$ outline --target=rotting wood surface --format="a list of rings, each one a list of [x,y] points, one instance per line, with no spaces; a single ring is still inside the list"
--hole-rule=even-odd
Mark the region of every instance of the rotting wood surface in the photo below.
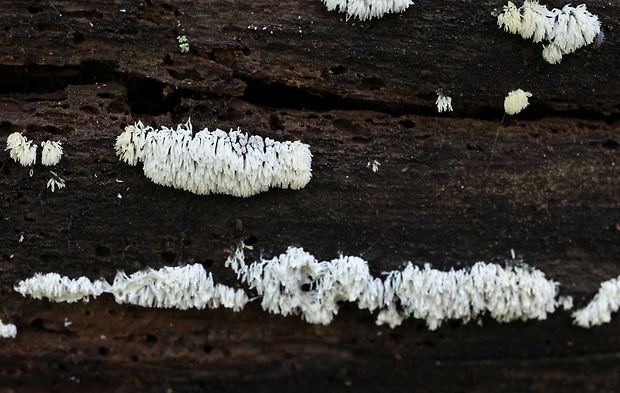
[[[375,326],[373,315],[345,304],[330,326],[309,325],[297,318],[268,315],[256,301],[239,314],[224,310],[159,310],[117,304],[107,295],[87,303],[59,304],[24,298],[13,291],[13,285],[37,272],[55,272],[71,277],[112,278],[116,272],[200,262],[221,282],[238,287],[234,274],[223,266],[227,254],[241,239],[254,245],[253,258],[278,256],[290,245],[301,246],[323,261],[341,254],[363,256],[375,275],[401,267],[403,261],[429,262],[439,269],[462,268],[479,260],[502,262],[511,251],[562,284],[560,293],[574,296],[577,308],[587,303],[602,281],[620,275],[620,202],[618,168],[618,50],[613,44],[619,6],[605,1],[590,1],[587,8],[600,17],[608,41],[599,49],[584,47],[554,66],[541,62],[541,47],[499,30],[490,12],[502,2],[419,1],[404,13],[369,22],[345,21],[343,13],[327,12],[319,1],[133,2],[52,1],[14,1],[0,9],[0,139],[18,130],[37,143],[50,139],[64,142],[65,155],[54,171],[67,181],[67,188],[52,193],[45,188],[51,170],[36,164],[33,175],[1,152],[0,318],[19,327],[16,340],[3,339],[0,346],[0,387],[17,391],[233,391],[400,390],[444,392],[615,391],[618,385],[620,347],[617,316],[608,325],[589,330],[573,326],[569,312],[558,311],[547,320],[500,324],[485,318],[482,326],[453,322],[429,333],[422,321],[408,320],[396,329]],[[196,129],[235,128],[280,140],[302,140],[314,153],[312,182],[301,191],[273,190],[245,200],[222,195],[198,196],[150,183],[139,168],[127,166],[116,159],[112,145],[125,125],[141,120],[146,124],[174,126],[190,117]],[[503,96],[516,87],[533,92],[532,104],[521,115],[505,118],[501,128]],[[437,87],[446,89],[453,98],[454,113],[438,115],[434,107]],[[176,36],[186,35],[191,51],[181,54]],[[376,173],[366,165],[375,159],[382,165]]]

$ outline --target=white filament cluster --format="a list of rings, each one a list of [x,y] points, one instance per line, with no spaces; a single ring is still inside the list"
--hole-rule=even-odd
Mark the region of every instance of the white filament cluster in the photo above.
[[[409,316],[425,320],[430,330],[434,330],[446,319],[461,319],[466,322],[486,313],[499,322],[507,322],[515,320],[546,319],[546,314],[555,311],[556,301],[557,283],[546,279],[542,271],[515,266],[503,267],[499,265],[477,262],[471,269],[445,272],[432,269],[427,265],[422,269],[409,263],[402,272],[391,272],[384,282],[384,304],[388,307],[381,312],[393,317],[394,322]],[[401,307],[403,311],[397,311],[397,304]]]
[[[531,92],[526,92],[521,89],[508,92],[508,96],[505,97],[504,104],[505,113],[511,115],[517,114],[527,107],[529,104],[528,98],[532,96]]]
[[[249,300],[244,291],[240,289],[236,290],[230,287],[220,284],[215,285],[211,273],[207,273],[201,264],[194,264],[181,267],[167,267],[157,270],[150,270],[134,273],[129,277],[120,271],[116,276],[114,282],[109,292],[114,294],[117,303],[128,303],[146,307],[169,308],[178,308],[184,310],[190,308],[203,309],[207,307],[212,308],[217,308],[221,305],[227,308],[231,308],[235,311],[241,310]]]
[[[57,273],[50,273],[46,274],[36,273],[34,276],[26,280],[21,281],[14,289],[24,296],[29,295],[36,299],[47,298],[56,302],[66,302],[71,303],[82,300],[88,303],[90,296],[96,297],[109,290],[110,286],[105,280],[97,280],[93,282],[84,276],[77,279],[71,279],[65,276],[61,276]]]
[[[5,150],[10,150],[10,158],[24,166],[30,166],[36,164],[36,152],[39,145],[31,143],[34,141],[28,140],[21,132],[16,132],[9,135],[7,139],[7,146]],[[63,150],[61,142],[55,141],[45,141],[41,143],[42,149],[42,164],[48,166],[52,166],[59,163],[63,154]]]
[[[520,319],[545,319],[547,314],[555,311],[557,283],[546,279],[541,271],[514,266],[503,268],[498,265],[479,262],[470,269],[445,272],[432,269],[427,264],[422,270],[409,262],[403,271],[393,271],[383,280],[373,277],[369,272],[367,262],[360,258],[343,256],[331,261],[318,262],[313,256],[300,248],[290,247],[286,253],[269,260],[263,260],[247,265],[241,247],[226,262],[237,274],[239,278],[262,296],[262,307],[270,312],[283,315],[300,314],[303,319],[311,323],[329,324],[337,313],[340,301],[357,302],[359,308],[373,310],[380,309],[376,324],[388,324],[393,328],[410,316],[425,320],[429,329],[434,330],[446,319],[460,319],[468,321],[485,313],[502,322]]]
[[[596,326],[610,322],[612,313],[617,312],[620,307],[620,275],[619,277],[603,282],[599,290],[590,303],[585,307],[573,313],[574,323],[579,326],[586,327]]]
[[[497,21],[498,25],[513,34],[519,34],[525,39],[532,39],[535,43],[546,41],[549,45],[544,45],[543,58],[552,65],[560,62],[564,54],[569,54],[586,45],[591,44],[600,32],[600,23],[597,16],[588,12],[584,3],[574,8],[569,4],[560,9],[549,10],[545,5],[540,5],[537,0],[525,0],[524,5],[518,8],[510,1],[503,8],[503,13],[499,14]]]
[[[338,9],[338,10],[347,14],[347,20],[352,17],[357,18],[362,21],[374,18],[380,18],[387,13],[397,13],[405,11],[409,6],[414,3],[410,0],[322,0],[329,12]]]
[[[238,290],[219,284],[215,285],[212,278],[199,263],[182,267],[167,267],[157,270],[149,270],[135,273],[129,276],[122,272],[117,273],[112,285],[103,279],[92,281],[85,277],[74,279],[63,277],[56,273],[42,274],[38,273],[33,277],[20,282],[14,289],[24,296],[29,295],[37,299],[44,297],[56,302],[75,302],[79,300],[88,301],[90,296],[96,297],[104,293],[114,294],[117,303],[128,303],[146,307],[189,309],[194,308],[202,309],[206,307],[215,308],[222,306],[237,311],[243,308],[249,300],[243,290]]]
[[[17,329],[15,325],[13,324],[4,324],[0,319],[0,337],[5,338],[15,338],[17,333]]]
[[[377,294],[371,296],[381,285],[381,280],[371,278],[366,261],[356,257],[345,257],[329,262],[317,262],[313,256],[300,248],[290,247],[286,253],[272,259],[246,265],[243,248],[239,248],[226,262],[237,274],[240,279],[245,282],[262,297],[262,307],[269,312],[285,315],[301,313],[304,320],[311,323],[329,324],[339,309],[337,302],[343,300],[352,302],[360,300],[360,307],[374,309],[379,306]],[[365,303],[361,298],[367,298],[370,303]]]
[[[212,132],[205,129],[193,135],[190,121],[185,124],[179,125],[176,130],[165,127],[159,130],[144,126],[141,122],[126,127],[124,132],[118,137],[115,145],[116,153],[122,161],[132,165],[142,162],[145,175],[155,183],[189,191],[196,194],[220,193],[241,197],[248,197],[275,187],[297,189],[303,188],[310,180],[312,155],[307,145],[297,141],[278,142],[271,139],[258,136],[250,136],[238,130],[227,133],[218,129]]]
[[[448,111],[453,111],[453,109],[451,103],[451,97],[447,96],[442,93],[438,93],[438,97],[435,104],[437,107],[438,112],[440,113]]]
[[[320,262],[301,248],[290,247],[286,253],[272,259],[246,264],[243,247],[239,247],[225,262],[237,273],[238,278],[261,296],[263,309],[280,315],[300,314],[308,323],[329,324],[338,312],[341,302],[355,302],[360,309],[378,310],[377,324],[389,324],[391,328],[400,325],[405,318],[412,317],[425,320],[429,329],[434,330],[448,319],[460,319],[466,322],[486,314],[501,322],[532,319],[542,320],[558,306],[570,307],[570,299],[556,299],[558,283],[547,279],[541,271],[525,266],[503,266],[480,262],[468,269],[444,271],[432,269],[428,264],[421,268],[408,262],[403,270],[389,272],[384,280],[371,275],[366,261],[358,257],[341,256],[331,261]],[[151,269],[129,275],[119,271],[112,285],[104,280],[91,281],[84,277],[73,280],[55,273],[39,274],[18,284],[14,290],[38,299],[44,297],[54,301],[74,302],[107,293],[113,294],[118,303],[128,303],[146,307],[171,308],[216,308],[222,306],[239,312],[249,301],[245,291],[214,283],[212,277],[199,263],[182,267],[167,267],[157,270]],[[619,306],[620,284],[606,284],[615,291],[607,296],[615,302],[596,300],[603,296],[599,294],[593,303],[601,303],[609,310],[616,311]],[[609,312],[598,319],[609,321]]]
[[[36,163],[36,153],[38,146],[37,144],[32,144],[32,141],[27,139],[24,135],[19,132],[14,132],[7,137],[7,146],[5,150],[8,150],[11,158],[23,166],[30,166]]]
[[[61,142],[55,141],[45,141],[41,143],[42,149],[42,159],[41,163],[46,166],[52,166],[57,165],[60,161],[63,154],[63,150]]]
[[[48,181],[46,187],[52,191],[50,192],[55,192],[56,189],[60,190],[61,189],[66,187],[66,184],[64,179],[60,177],[56,172],[50,171],[50,172],[52,176]]]
[[[57,177],[53,177],[48,180],[48,181],[46,185],[47,188],[51,190],[51,192],[55,192],[56,189],[60,190],[61,189],[66,187],[66,185],[64,179]]]

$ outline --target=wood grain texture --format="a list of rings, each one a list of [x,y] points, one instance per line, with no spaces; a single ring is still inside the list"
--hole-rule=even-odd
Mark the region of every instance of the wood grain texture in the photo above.
[[[442,392],[531,392],[616,391],[620,352],[619,318],[591,331],[573,326],[568,312],[558,311],[546,321],[499,324],[485,317],[482,326],[454,322],[428,333],[422,321],[409,320],[395,330],[374,325],[374,315],[345,304],[330,326],[312,326],[295,317],[269,316],[256,301],[239,314],[226,310],[155,310],[116,304],[109,295],[86,303],[59,304],[22,298],[12,286],[37,272],[57,272],[66,276],[112,279],[117,272],[201,262],[219,283],[240,286],[223,261],[241,239],[255,246],[250,258],[277,256],[290,245],[301,246],[323,261],[345,254],[364,257],[375,275],[401,267],[403,261],[429,262],[439,269],[462,268],[480,260],[504,263],[511,251],[561,284],[560,293],[574,296],[577,307],[585,305],[603,281],[620,274],[620,214],[618,65],[620,53],[615,45],[620,6],[606,1],[588,1],[588,9],[600,17],[607,39],[600,49],[585,47],[552,66],[541,61],[542,47],[499,30],[490,13],[503,2],[418,1],[404,13],[369,22],[345,21],[343,13],[327,12],[320,1],[51,1],[13,1],[0,9],[0,140],[18,130],[37,143],[49,139],[63,141],[65,155],[54,171],[65,179],[68,187],[53,193],[45,188],[50,169],[36,164],[33,175],[0,151],[0,319],[17,324],[18,337],[0,344],[0,388],[17,391],[227,391],[406,390]],[[146,124],[174,126],[190,117],[195,129],[234,128],[280,140],[299,140],[312,146],[314,179],[301,191],[274,190],[246,199],[218,195],[200,196],[150,183],[139,168],[118,162],[112,144],[125,125],[141,120]],[[503,96],[517,87],[534,93],[530,106],[520,115],[503,118]],[[450,91],[455,112],[439,116],[434,106],[437,87]],[[182,55],[175,37],[186,35],[190,52]],[[366,166],[372,159],[382,163],[376,173]]]

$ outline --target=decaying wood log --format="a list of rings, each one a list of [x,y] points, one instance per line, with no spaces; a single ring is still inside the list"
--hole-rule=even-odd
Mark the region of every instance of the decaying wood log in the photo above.
[[[598,49],[587,47],[564,57],[560,65],[549,65],[541,59],[542,46],[500,31],[492,14],[503,2],[418,1],[405,12],[362,23],[326,9],[320,1],[120,1],[14,1],[0,9],[0,139],[18,130],[38,144],[45,140],[61,140],[66,152],[57,167],[23,167],[1,152],[0,319],[17,325],[18,337],[0,342],[0,386],[8,391],[226,391],[407,390],[440,392],[613,391],[619,386],[620,318],[593,330],[573,326],[570,312],[558,311],[545,320],[501,324],[484,317],[481,326],[455,321],[429,332],[422,321],[410,319],[395,329],[374,325],[375,315],[345,303],[331,325],[311,325],[294,316],[269,315],[254,301],[244,311],[151,309],[117,304],[108,294],[87,303],[62,304],[22,297],[12,287],[37,272],[56,272],[65,276],[113,279],[116,272],[200,262],[220,283],[243,287],[223,262],[241,240],[255,248],[247,258],[274,257],[293,245],[302,247],[323,261],[342,254],[364,257],[377,277],[410,261],[445,270],[467,267],[480,260],[504,263],[511,253],[560,283],[560,294],[573,296],[576,307],[584,307],[604,280],[620,275],[620,184],[618,171],[619,51],[614,44],[620,10],[617,3],[595,0],[586,4],[600,19],[608,40]],[[152,126],[174,126],[190,118],[196,129],[233,128],[280,140],[299,140],[310,145],[313,155],[313,179],[302,191],[274,190],[244,199],[221,195],[201,196],[152,184],[138,167],[127,166],[116,158],[113,143],[125,126],[140,120]],[[503,96],[517,87],[534,93],[529,107],[517,116],[503,116]],[[438,87],[450,93],[454,112],[438,115],[434,106]],[[52,193],[46,186],[51,170],[66,180],[66,188]],[[183,54],[176,39],[185,35],[190,50]],[[376,173],[367,164],[375,160],[381,165]]]

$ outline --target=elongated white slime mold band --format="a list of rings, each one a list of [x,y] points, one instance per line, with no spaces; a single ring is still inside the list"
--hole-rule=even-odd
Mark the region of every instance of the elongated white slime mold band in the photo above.
[[[611,321],[611,314],[620,310],[620,275],[619,277],[611,279],[602,283],[600,289],[589,304],[585,307],[573,313],[574,323],[579,326],[586,327],[598,326]]]
[[[413,5],[413,1],[409,0],[322,0],[329,12],[337,9],[342,12],[347,14],[346,20],[352,17],[357,18],[362,21],[374,18],[380,18],[387,13],[399,13],[404,11],[411,5]]]
[[[196,194],[220,193],[241,197],[248,197],[275,187],[297,189],[303,188],[311,179],[311,167],[312,155],[307,145],[297,141],[280,142],[258,136],[249,136],[239,130],[227,132],[218,129],[212,132],[205,129],[193,135],[190,121],[178,126],[176,130],[165,127],[159,130],[144,126],[141,122],[126,127],[124,132],[118,137],[115,145],[116,153],[121,160],[131,165],[143,162],[144,174],[154,183],[189,191]]]
[[[211,274],[206,272],[202,265],[194,264],[181,267],[167,267],[157,270],[150,269],[138,272],[128,276],[123,272],[119,272],[111,285],[103,279],[92,281],[85,277],[74,279],[63,277],[56,273],[41,274],[37,273],[33,277],[18,283],[15,290],[25,296],[29,295],[37,299],[45,298],[58,302],[75,302],[79,300],[89,301],[90,295],[95,298],[104,293],[114,294],[117,303],[129,303],[145,307],[172,308],[186,309],[193,308],[203,309],[207,307],[214,308],[221,306],[238,311],[249,301],[244,291],[240,289],[236,290],[221,284],[215,284]]]
[[[270,260],[263,260],[247,265],[241,248],[225,262],[237,273],[239,278],[262,296],[262,305],[265,310],[282,315],[301,314],[302,318],[311,323],[329,324],[338,311],[340,301],[356,302],[361,309],[378,310],[377,324],[388,324],[393,328],[409,317],[426,320],[428,328],[433,330],[449,319],[460,319],[466,322],[487,313],[500,322],[533,319],[543,319],[555,310],[558,283],[547,279],[540,270],[515,266],[502,267],[495,264],[477,263],[469,269],[445,272],[433,269],[427,264],[421,269],[409,262],[403,271],[391,271],[383,281],[370,275],[367,262],[358,257],[342,256],[331,261],[319,262],[310,254],[300,248],[290,247],[286,253]]]
[[[356,302],[359,308],[378,311],[376,323],[397,326],[407,317],[425,320],[429,329],[434,330],[447,320],[458,319],[467,322],[487,314],[499,322],[534,319],[543,320],[558,308],[572,309],[571,296],[557,296],[559,283],[546,278],[542,271],[519,263],[503,267],[497,264],[479,262],[468,269],[441,271],[432,268],[427,264],[421,268],[408,262],[403,270],[387,272],[384,280],[370,275],[367,262],[359,257],[341,256],[333,260],[320,262],[301,248],[289,247],[285,253],[271,259],[264,259],[251,263],[245,262],[244,247],[240,246],[226,261],[226,265],[236,272],[238,279],[260,295],[263,310],[282,315],[299,315],[309,323],[329,324],[338,312],[341,302]],[[165,267],[158,270],[149,269],[128,276],[122,272],[117,273],[112,285],[103,279],[92,281],[84,277],[73,279],[54,273],[38,274],[15,285],[15,290],[25,296],[48,299],[58,302],[75,302],[108,293],[114,295],[117,302],[149,307],[195,309],[226,307],[240,312],[250,300],[244,290],[214,283],[212,276],[199,263],[182,267]],[[609,322],[612,314],[620,309],[620,277],[602,283],[599,293],[586,307],[573,313],[574,323],[585,328]],[[16,330],[10,324],[0,326],[0,336],[12,336]]]

